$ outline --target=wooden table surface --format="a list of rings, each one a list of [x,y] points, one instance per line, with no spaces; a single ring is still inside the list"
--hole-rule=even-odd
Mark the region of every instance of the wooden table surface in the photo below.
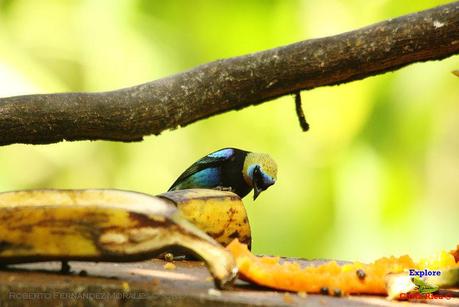
[[[131,263],[105,263],[71,262],[72,274],[56,273],[60,268],[60,262],[50,262],[11,266],[0,271],[0,292],[1,306],[60,306],[64,305],[89,306],[211,306],[372,306],[425,306],[429,304],[452,306],[459,306],[459,298],[430,300],[426,302],[401,302],[387,301],[384,297],[374,296],[353,296],[340,298],[318,295],[309,295],[302,297],[296,294],[273,291],[238,281],[233,289],[222,291],[216,290],[206,268],[201,261],[175,261],[176,268],[172,270],[164,270],[165,261],[156,259],[151,261]]]

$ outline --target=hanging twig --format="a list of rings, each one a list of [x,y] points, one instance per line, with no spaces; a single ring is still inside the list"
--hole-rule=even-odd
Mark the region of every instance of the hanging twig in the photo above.
[[[296,113],[301,127],[304,132],[308,131],[310,127],[306,119],[302,108],[301,94],[302,93],[299,92],[295,93],[295,101]]]

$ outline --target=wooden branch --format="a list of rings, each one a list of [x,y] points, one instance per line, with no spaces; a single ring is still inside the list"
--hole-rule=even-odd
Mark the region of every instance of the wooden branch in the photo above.
[[[189,71],[141,85],[109,92],[91,93],[68,93],[20,96],[0,99],[0,145],[18,143],[41,144],[58,142],[64,140],[91,140],[140,141],[145,135],[158,134],[166,129],[173,129],[213,115],[271,100],[277,97],[320,86],[339,84],[394,70],[415,62],[441,59],[459,53],[459,1],[447,5],[385,21],[354,31],[335,36],[309,40],[244,56],[220,60],[199,66]]]

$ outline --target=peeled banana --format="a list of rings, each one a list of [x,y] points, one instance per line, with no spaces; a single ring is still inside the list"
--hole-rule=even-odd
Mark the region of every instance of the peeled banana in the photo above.
[[[188,190],[181,190],[165,193],[158,196],[172,201],[176,205],[179,210],[180,215],[195,225],[225,247],[236,238],[242,243],[246,244],[250,249],[251,241],[251,231],[246,211],[241,199],[235,194],[231,192],[220,191],[216,194],[216,190],[202,189],[192,189]]]
[[[148,259],[172,248],[179,248],[196,255],[204,260],[214,278],[216,285],[221,288],[231,284],[237,273],[237,267],[230,253],[205,233],[193,225],[188,220],[212,234],[224,245],[232,236],[243,236],[250,241],[250,229],[240,199],[232,193],[209,190],[197,190],[170,192],[157,197],[139,193],[117,190],[30,190],[23,191],[0,193],[0,263],[5,264],[57,260],[61,261],[74,260],[105,261],[135,261]],[[221,215],[223,210],[231,210],[227,218]],[[202,213],[193,213],[194,209]]]

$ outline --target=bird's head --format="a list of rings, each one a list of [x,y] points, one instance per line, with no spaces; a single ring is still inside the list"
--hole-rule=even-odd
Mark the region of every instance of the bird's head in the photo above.
[[[261,153],[248,153],[245,159],[243,169],[243,175],[246,183],[254,189],[254,201],[261,192],[265,190],[276,182],[277,176],[277,166],[275,162],[269,155]]]

